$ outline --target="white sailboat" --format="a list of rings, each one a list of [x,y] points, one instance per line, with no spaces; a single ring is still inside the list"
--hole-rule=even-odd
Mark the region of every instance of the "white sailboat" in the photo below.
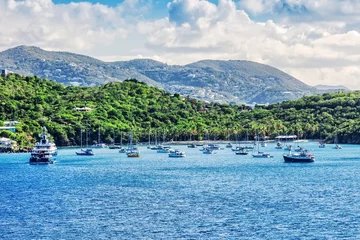
[[[77,150],[76,155],[83,156],[90,156],[94,155],[94,153],[92,149],[90,148],[88,148],[88,122],[86,122],[86,147],[85,151],[82,147],[83,147],[82,142],[82,129],[80,124],[80,140],[81,144],[80,142],[81,147],[80,151],[78,151]]]
[[[129,146],[126,152],[127,156],[132,158],[139,157],[140,157],[140,153],[133,145],[133,134],[134,133],[130,132],[130,141]]]
[[[320,130],[320,135],[319,148],[325,148],[326,147],[325,142],[325,140],[322,140],[321,137],[321,132]]]
[[[257,151],[253,152],[252,156],[255,158],[273,158],[273,157],[270,153],[260,152],[259,149],[259,145],[258,140],[256,143],[257,148],[256,146]],[[257,137],[257,140],[259,139],[258,135]]]
[[[97,143],[91,146],[93,148],[105,148],[109,147],[104,143],[101,143],[100,132],[100,127],[99,125],[98,132],[98,139]]]
[[[335,147],[334,145],[333,149],[342,149],[342,148],[338,143],[337,132],[335,132],[334,141]]]

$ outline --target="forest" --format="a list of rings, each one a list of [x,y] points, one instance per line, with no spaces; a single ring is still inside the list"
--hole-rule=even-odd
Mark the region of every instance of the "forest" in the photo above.
[[[80,145],[81,131],[85,137],[85,129],[87,124],[89,144],[97,143],[100,131],[100,142],[109,143],[119,143],[121,135],[125,144],[131,130],[134,134],[134,141],[139,142],[148,142],[149,136],[153,142],[156,135],[158,141],[209,140],[244,140],[247,135],[251,141],[255,135],[268,136],[272,138],[278,135],[289,134],[296,134],[299,138],[314,139],[325,139],[329,142],[333,141],[336,134],[340,143],[360,143],[359,133],[360,129],[360,92],[342,92],[310,96],[306,96],[294,101],[287,101],[266,106],[257,106],[253,109],[245,105],[233,105],[204,102],[185,96],[169,93],[157,88],[151,87],[134,79],[129,79],[122,82],[112,82],[98,87],[83,87],[67,86],[52,81],[35,77],[26,77],[15,74],[0,77],[0,127],[6,121],[19,121],[15,133],[6,130],[0,131],[0,136],[10,138],[18,142],[19,147],[28,147],[36,142],[42,126],[46,126],[53,139],[58,146],[69,146]],[[86,106],[92,111],[78,111],[74,108],[82,108]]]

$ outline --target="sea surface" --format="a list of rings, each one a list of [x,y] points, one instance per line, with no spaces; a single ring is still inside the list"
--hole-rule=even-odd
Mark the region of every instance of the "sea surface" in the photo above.
[[[0,239],[258,239],[360,239],[360,145],[342,145],[344,149],[336,150],[329,143],[325,149],[318,148],[317,143],[300,143],[315,155],[316,159],[314,163],[284,163],[282,156],[285,150],[276,150],[274,142],[261,149],[272,153],[275,158],[261,159],[238,155],[221,145],[224,149],[213,155],[202,154],[198,148],[192,149],[182,146],[175,146],[187,153],[186,159],[174,159],[141,146],[141,158],[131,159],[115,150],[105,149],[95,149],[95,156],[75,156],[75,149],[60,149],[56,163],[52,165],[36,166],[28,164],[29,154],[0,154]]]

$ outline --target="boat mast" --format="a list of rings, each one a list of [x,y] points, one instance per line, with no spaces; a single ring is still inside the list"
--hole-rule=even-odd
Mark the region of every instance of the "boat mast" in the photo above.
[[[133,148],[132,143],[133,134],[131,130],[130,134],[129,138],[130,136],[130,140],[129,147],[132,151]]]
[[[120,132],[120,147],[122,147],[122,132]]]
[[[165,130],[164,128],[163,135],[163,140],[162,144],[166,143],[165,142],[166,134],[165,136],[166,132],[165,134]]]
[[[82,127],[80,123],[80,140],[81,150],[82,148],[82,141],[83,143],[82,136]]]
[[[88,120],[86,120],[86,148],[88,148]]]
[[[99,125],[98,132],[98,144],[100,144],[100,127]]]

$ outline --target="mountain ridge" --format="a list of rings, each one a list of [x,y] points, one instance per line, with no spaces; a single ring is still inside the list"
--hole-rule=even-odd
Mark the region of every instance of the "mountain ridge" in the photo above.
[[[0,52],[0,67],[8,69],[16,73],[27,75],[34,75],[69,85],[84,86],[93,86],[135,78],[148,84],[173,93],[177,92],[183,95],[188,95],[195,98],[206,101],[234,103],[272,103],[295,99],[305,95],[315,94],[317,90],[284,72],[271,66],[250,61],[244,60],[204,60],[184,65],[170,65],[150,59],[135,59],[128,61],[105,62],[95,58],[69,52],[47,51],[37,47],[23,45]]]

